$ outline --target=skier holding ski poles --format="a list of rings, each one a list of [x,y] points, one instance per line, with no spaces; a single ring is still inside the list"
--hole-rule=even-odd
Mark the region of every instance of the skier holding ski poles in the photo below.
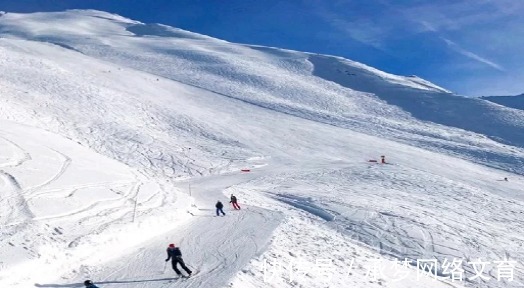
[[[182,276],[182,272],[178,269],[177,264],[181,264],[179,265],[188,273],[187,277],[191,276],[192,272],[185,264],[185,263],[182,257],[182,253],[181,253],[180,249],[173,244],[169,244],[169,248],[168,246],[167,251],[168,258],[164,261],[168,262],[171,258],[172,263],[172,267],[174,271],[175,271],[177,275]]]
[[[235,197],[232,193],[231,195],[230,202],[233,206],[233,207],[235,210],[239,210],[241,209],[237,202],[237,200],[236,195]]]

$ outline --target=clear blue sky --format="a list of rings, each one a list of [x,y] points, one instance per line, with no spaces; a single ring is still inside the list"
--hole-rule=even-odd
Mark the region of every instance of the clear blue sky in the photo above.
[[[57,11],[68,9],[95,9],[111,12],[146,23],[161,23],[234,42],[273,46],[297,50],[342,56],[395,74],[406,75],[414,74],[461,94],[473,96],[488,95],[512,95],[524,93],[524,0],[516,0],[338,0],[177,0],[54,0],[50,1],[32,0],[0,0],[0,10],[10,12]]]

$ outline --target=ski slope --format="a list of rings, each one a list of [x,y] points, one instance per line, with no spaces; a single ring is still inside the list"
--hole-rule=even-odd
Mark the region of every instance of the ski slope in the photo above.
[[[88,278],[105,287],[329,287],[374,287],[523,287],[524,231],[523,215],[524,111],[456,95],[417,76],[396,76],[343,58],[264,47],[236,44],[158,24],[145,24],[105,12],[73,10],[65,12],[22,14],[5,13],[0,16],[0,200],[5,208],[0,211],[0,283],[7,287],[79,287]],[[416,259],[463,260],[464,278],[476,275],[468,261],[490,261],[483,274],[491,280],[452,281],[450,270],[439,266],[436,279],[416,268]],[[186,263],[197,272],[192,278],[173,280],[174,272],[163,265],[168,243],[180,244]],[[214,217],[214,203],[220,199],[226,204],[231,193],[238,195],[242,211],[226,210],[226,217]],[[515,260],[514,279],[498,279],[496,261]],[[331,278],[324,275],[312,263],[330,259]],[[278,264],[304,263],[289,270],[279,268]],[[388,165],[369,161],[379,159],[385,154]],[[407,259],[407,265],[390,261]]]
[[[114,241],[121,241],[137,231],[134,212],[136,205],[138,213],[148,210],[157,210],[169,218],[176,217],[179,212],[162,211],[167,208],[180,208],[178,204],[168,205],[174,200],[162,193],[162,183],[150,181],[136,171],[123,164],[103,156],[58,135],[25,125],[2,120],[0,124],[0,145],[3,157],[0,163],[0,185],[2,193],[1,233],[2,285],[8,287],[29,287],[27,282],[39,277],[54,279],[56,271],[63,271],[79,260],[87,262],[91,259],[106,258],[110,251],[123,252],[134,241],[128,241],[123,245]],[[102,233],[111,226],[119,226],[120,233],[110,236]],[[151,228],[162,223],[158,221]],[[189,201],[179,197],[180,201]],[[99,250],[92,247],[105,248]]]

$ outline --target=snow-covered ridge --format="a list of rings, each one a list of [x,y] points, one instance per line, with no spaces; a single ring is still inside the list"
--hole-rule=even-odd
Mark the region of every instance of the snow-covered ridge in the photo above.
[[[331,57],[340,61],[344,66],[354,68],[348,70],[342,71],[349,75],[358,73],[361,74],[367,74],[378,78],[382,81],[388,82],[402,86],[409,87],[421,90],[426,90],[436,92],[452,93],[452,92],[428,81],[421,78],[415,75],[405,76],[401,76],[388,73],[382,71],[364,64],[343,58],[339,57]]]
[[[524,94],[520,94],[522,95],[510,96],[489,96],[481,97],[481,98],[497,104],[512,108],[523,110],[524,110]]]
[[[58,37],[87,37],[91,35],[104,35],[109,36],[113,34],[128,35],[133,35],[127,32],[121,26],[139,23],[113,14],[92,10],[73,10],[65,12],[39,13],[24,14],[14,13],[7,13],[2,17],[0,26],[0,32],[6,36],[10,35],[25,38],[39,38],[40,40],[51,39]],[[46,26],[41,24],[46,22]]]
[[[152,36],[182,38],[203,39],[211,41],[219,41],[210,37],[161,24],[146,24],[102,11],[90,10],[69,10],[65,12],[55,12],[24,14],[10,13],[2,24],[2,30],[5,34],[32,36],[41,39],[47,37],[55,37],[65,32],[68,37],[70,32],[75,31],[78,33],[87,34],[109,35],[113,33],[117,35],[124,35],[130,32],[137,36]],[[424,90],[428,89],[442,92],[451,93],[451,92],[430,82],[415,76],[408,77],[395,75],[388,73],[379,70],[361,63],[338,57],[332,57],[340,60],[349,66],[362,70],[381,78],[382,80],[397,84]],[[43,21],[47,25],[40,25]],[[114,22],[112,26],[110,22]]]

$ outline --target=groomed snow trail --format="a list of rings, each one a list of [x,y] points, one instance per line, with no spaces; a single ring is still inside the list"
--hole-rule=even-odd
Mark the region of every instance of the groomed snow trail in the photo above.
[[[244,174],[232,173],[199,178],[191,183],[191,191],[197,205],[189,211],[193,215],[190,221],[182,225],[174,222],[164,227],[164,233],[137,246],[129,248],[122,257],[95,267],[90,266],[81,273],[59,283],[52,284],[37,283],[36,287],[76,287],[85,279],[89,278],[106,287],[199,287],[226,287],[232,278],[256,256],[262,254],[266,249],[273,231],[283,219],[281,213],[256,207],[243,205],[242,209],[237,211],[229,209],[228,201],[223,194],[223,189],[240,184],[260,176],[256,173]],[[195,272],[191,278],[173,280],[176,276],[169,261],[165,267],[166,249],[169,243],[174,243],[181,248],[186,264]],[[214,205],[218,199],[224,203],[226,216],[215,216]],[[182,190],[188,190],[189,182],[182,182],[175,184]]]

